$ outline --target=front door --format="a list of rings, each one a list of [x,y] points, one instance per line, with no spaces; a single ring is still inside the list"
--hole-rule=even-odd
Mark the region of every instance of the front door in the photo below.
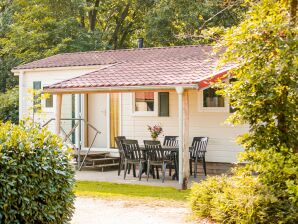
[[[101,132],[101,134],[97,136],[93,146],[95,148],[107,148],[107,98],[107,94],[88,94],[87,104],[88,110],[88,122]],[[90,128],[89,127],[87,131],[88,135],[88,147],[91,144],[95,134],[94,130]]]

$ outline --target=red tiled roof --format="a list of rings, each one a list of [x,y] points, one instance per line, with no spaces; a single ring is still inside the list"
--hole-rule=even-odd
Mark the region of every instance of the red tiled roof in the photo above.
[[[80,52],[74,53],[67,53],[55,55],[53,56],[15,67],[15,70],[23,69],[46,68],[58,67],[81,66],[104,65],[117,63],[122,62],[131,62],[157,60],[164,60],[191,59],[195,58],[199,60],[206,59],[212,51],[212,45],[195,45],[193,46],[182,46],[166,47],[146,48],[124,49],[117,50],[99,51]]]
[[[47,87],[44,89],[51,89],[84,88],[116,87],[143,86],[156,86],[161,85],[165,86],[170,85],[197,84],[201,81],[213,75],[223,72],[216,70],[216,59],[204,60],[187,59],[185,60],[168,60],[127,62],[115,64],[105,68],[74,78],[57,83]]]
[[[228,70],[232,66],[226,66],[218,70],[216,69],[218,57],[212,54],[212,46],[208,45],[197,45],[195,46],[181,46],[173,47],[149,48],[90,52],[69,53],[57,55],[16,67],[15,69],[47,68],[54,67],[80,66],[97,65],[107,65],[96,71],[74,78],[67,80],[45,87],[44,90],[55,91],[71,89],[76,89],[112,87],[152,86],[195,85],[201,84],[206,85],[205,79],[216,76]]]

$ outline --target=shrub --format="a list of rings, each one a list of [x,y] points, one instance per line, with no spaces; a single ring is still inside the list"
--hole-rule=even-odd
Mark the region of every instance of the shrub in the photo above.
[[[10,123],[0,123],[0,219],[0,223],[66,223],[71,217],[73,212],[74,192],[73,194],[74,176],[74,172],[69,162],[69,154],[64,149],[60,139],[46,130],[27,124],[14,125]]]
[[[209,177],[208,176],[207,181],[202,182],[201,184],[195,183],[192,185],[189,201],[190,200],[191,207],[195,215],[199,217],[210,217],[211,215],[211,207],[210,209],[211,202],[215,196],[216,195],[222,193],[228,183],[228,177],[226,176],[216,176],[214,177]]]
[[[281,148],[279,154],[272,149],[265,150],[261,152],[248,152],[244,153],[243,159],[250,157],[260,161],[257,163],[250,163],[243,167],[234,170],[234,176],[229,177],[225,176],[213,177],[208,177],[206,181],[193,185],[190,196],[191,207],[194,213],[198,217],[206,217],[215,221],[223,223],[298,223],[298,155],[291,152],[286,148]],[[253,171],[257,175],[250,175]]]
[[[0,93],[0,120],[4,122],[9,121],[13,122],[14,123],[18,123],[19,97],[18,87],[15,87],[15,88],[8,90],[4,93]]]
[[[234,81],[218,83],[215,87],[221,89],[218,93],[229,98],[231,104],[236,110],[228,119],[233,125],[244,124],[249,125],[249,132],[240,136],[238,140],[245,150],[240,161],[248,163],[245,167],[236,169],[233,177],[209,178],[201,184],[193,186],[191,201],[193,210],[198,216],[208,217],[216,221],[226,223],[298,223],[298,124],[297,106],[298,102],[297,79],[297,20],[296,15],[297,1],[269,0],[262,0],[258,1],[246,1],[250,7],[245,20],[237,27],[229,28],[219,46],[220,50],[225,49],[221,64],[230,63],[237,65],[228,75],[233,74]],[[213,190],[203,190],[213,188]]]

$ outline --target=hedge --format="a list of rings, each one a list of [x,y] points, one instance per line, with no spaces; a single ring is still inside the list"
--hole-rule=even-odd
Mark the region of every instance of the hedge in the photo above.
[[[74,207],[73,203],[75,197],[73,192],[74,180],[74,171],[69,162],[70,156],[58,137],[45,130],[31,124],[24,124],[16,125],[9,123],[0,123],[0,219],[0,223],[64,223],[69,221],[72,216]]]

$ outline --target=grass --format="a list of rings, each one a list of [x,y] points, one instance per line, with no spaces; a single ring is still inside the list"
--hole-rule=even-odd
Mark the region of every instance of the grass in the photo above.
[[[142,185],[122,184],[113,183],[105,182],[81,181],[77,181],[75,188],[75,194],[78,196],[104,197],[126,197],[147,198],[151,198],[165,200],[186,201],[190,191],[186,190],[182,191],[172,187],[168,187],[146,186]]]

